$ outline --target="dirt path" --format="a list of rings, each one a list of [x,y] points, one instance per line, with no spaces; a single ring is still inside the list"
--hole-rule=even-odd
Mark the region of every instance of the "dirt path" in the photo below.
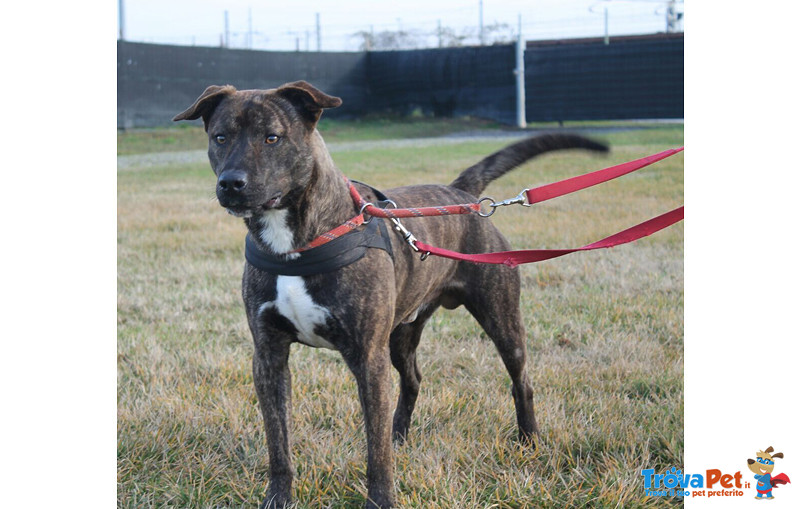
[[[441,145],[450,145],[480,141],[497,141],[509,143],[522,138],[545,132],[553,132],[553,130],[543,130],[529,129],[524,131],[474,131],[457,133],[438,137],[343,142],[331,142],[327,144],[331,153],[370,150],[378,148],[420,148]],[[194,150],[190,151],[164,152],[117,156],[117,170],[145,169],[153,167],[180,164],[194,164],[207,163],[207,155],[205,150]],[[587,135],[635,129],[646,129],[648,126],[605,126],[573,129],[567,131]]]

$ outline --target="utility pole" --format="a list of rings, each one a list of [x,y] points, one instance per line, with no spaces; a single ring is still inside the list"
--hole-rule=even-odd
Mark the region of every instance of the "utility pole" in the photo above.
[[[248,48],[252,50],[253,46],[253,39],[252,18],[252,11],[251,7],[248,7]]]
[[[479,33],[480,45],[485,45],[484,25],[483,20],[483,0],[479,0]]]
[[[672,33],[676,32],[677,19],[678,19],[676,11],[676,0],[668,0],[667,4],[666,17],[666,33]]]
[[[119,27],[119,40],[124,40],[124,0],[119,0],[118,5]]]
[[[224,46],[225,48],[229,48],[229,23],[228,12],[226,9],[224,12]]]
[[[516,67],[514,71],[516,79],[516,114],[517,126],[524,129],[527,125],[526,120],[525,76],[524,63],[525,41],[522,32],[522,18],[520,13],[518,16],[518,38],[516,46]]]
[[[604,32],[605,34],[604,39],[604,43],[605,45],[609,45],[610,41],[609,37],[608,20],[608,7],[604,8]]]
[[[321,52],[321,35],[320,18],[320,14],[316,12],[316,30],[317,48],[317,52]]]

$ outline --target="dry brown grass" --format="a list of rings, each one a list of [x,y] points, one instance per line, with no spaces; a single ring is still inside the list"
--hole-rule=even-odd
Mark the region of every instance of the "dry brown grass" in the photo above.
[[[395,449],[396,484],[399,507],[631,507],[679,504],[677,500],[645,498],[639,471],[643,468],[665,469],[683,464],[683,227],[681,223],[640,242],[606,251],[583,253],[520,268],[524,286],[521,304],[527,330],[535,405],[544,443],[537,451],[518,446],[509,380],[491,343],[464,309],[437,313],[426,330],[418,355],[424,378],[407,445]],[[250,371],[252,347],[239,294],[245,227],[215,205],[211,172],[205,165],[160,167],[118,173],[118,507],[255,507],[264,493],[268,467],[267,450]],[[298,507],[351,507],[363,505],[365,494],[365,443],[355,383],[337,353],[296,346],[291,358],[294,386],[294,459],[297,471],[294,492]],[[530,209],[506,208],[493,218],[515,247],[574,247],[591,242],[682,204],[683,156],[679,154],[635,175]],[[482,142],[432,148],[369,150],[336,154],[335,161],[349,176],[385,188],[400,184],[450,181],[460,170],[501,145]],[[517,195],[521,188],[570,176],[682,144],[683,128],[674,128],[608,135],[614,149],[608,159],[573,153],[547,156],[493,184],[486,193],[500,199]]]

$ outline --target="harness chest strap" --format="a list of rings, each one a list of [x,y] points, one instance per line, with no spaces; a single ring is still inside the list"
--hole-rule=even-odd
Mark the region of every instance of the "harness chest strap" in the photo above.
[[[362,212],[341,225],[317,237],[305,246],[290,252],[288,256],[276,256],[261,250],[249,234],[245,238],[245,258],[250,264],[263,271],[278,275],[303,276],[331,272],[355,262],[364,257],[369,248],[385,250],[393,260],[394,255],[387,226],[383,221],[366,221]],[[379,190],[372,188],[380,203],[386,204],[390,201]],[[365,223],[365,229],[357,229]]]
[[[329,231],[322,234],[310,242],[305,246],[294,250],[295,253],[301,253],[308,250],[319,247],[357,229],[361,225],[365,223],[365,219],[363,214],[358,214],[341,225]]]
[[[245,258],[253,266],[265,272],[278,275],[303,276],[331,272],[355,262],[359,260],[365,256],[369,248],[385,250],[393,259],[393,252],[388,229],[383,221],[370,221],[363,230],[354,230],[346,235],[339,236],[313,249],[309,248],[299,253],[295,253],[293,257],[275,256],[261,250],[249,234],[245,238]]]

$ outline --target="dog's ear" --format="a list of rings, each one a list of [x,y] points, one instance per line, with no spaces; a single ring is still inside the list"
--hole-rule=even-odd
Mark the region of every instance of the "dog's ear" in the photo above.
[[[213,85],[206,88],[206,89],[189,108],[174,117],[172,121],[189,120],[193,120],[202,117],[206,131],[208,128],[208,121],[211,115],[223,98],[236,92],[235,86],[227,85],[221,86]]]
[[[777,452],[779,453],[772,454],[772,458],[784,458],[784,456],[782,452]]]
[[[321,116],[323,109],[339,107],[343,101],[338,97],[331,96],[324,93],[308,83],[304,81],[298,81],[285,84],[276,89],[276,93],[291,102],[298,110],[309,127],[315,127]]]

